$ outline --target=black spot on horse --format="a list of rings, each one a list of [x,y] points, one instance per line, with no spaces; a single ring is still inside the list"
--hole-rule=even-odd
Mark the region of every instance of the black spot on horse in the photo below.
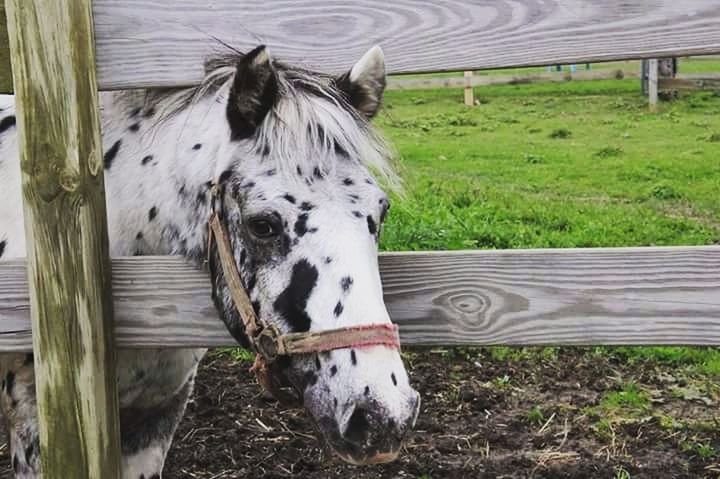
[[[37,446],[36,441],[37,440],[32,440],[29,445],[25,448],[25,458],[26,462],[30,463],[32,456],[33,456]]]
[[[314,386],[317,382],[318,378],[317,374],[312,371],[307,371],[304,375],[303,381],[304,385],[305,389],[306,388],[310,386]]]
[[[356,194],[350,194],[347,196],[353,200],[359,200],[359,196]]]
[[[333,146],[335,153],[339,156],[345,157],[349,157],[347,151],[336,142],[334,142]]]
[[[287,193],[282,197],[285,199],[285,200],[293,204],[297,203],[295,197]]]
[[[357,361],[356,354],[354,350],[351,350],[351,361],[353,366],[355,366],[357,365]]]
[[[331,376],[335,376],[337,373],[337,367],[338,366],[334,365],[330,368],[330,374]]]
[[[148,155],[144,157],[143,157],[141,161],[141,165],[146,165],[153,160],[153,155]]]
[[[325,257],[324,260],[325,264],[330,264],[333,260],[332,258],[328,256],[329,257]]]
[[[266,177],[267,176],[272,176],[276,175],[277,171],[276,169],[271,169],[265,172]]]
[[[316,178],[321,180],[324,179],[324,174],[319,167],[315,167],[313,170],[313,176]]]
[[[122,141],[118,139],[104,155],[104,165],[105,169],[110,170],[112,163],[116,156],[119,151]]]
[[[318,270],[306,260],[302,259],[294,265],[289,285],[278,297],[274,303],[275,310],[283,316],[288,323],[292,331],[297,332],[309,331],[311,320],[305,309],[310,296],[317,283],[318,277]]]
[[[368,230],[371,235],[375,235],[377,232],[377,226],[375,220],[371,217],[373,216],[368,215],[367,218]]]
[[[229,179],[233,172],[231,169],[229,169],[222,172],[218,179],[219,184],[222,184]]]
[[[13,115],[5,117],[1,120],[0,121],[0,133],[3,133],[10,128],[16,125],[16,117]]]
[[[151,117],[155,115],[155,111],[154,107],[150,107],[144,112],[143,116],[147,118]]]
[[[134,132],[138,132],[140,128],[140,125],[137,121],[136,123],[131,124],[128,129],[129,131]]]
[[[334,315],[337,317],[339,317],[342,313],[344,309],[344,307],[340,301],[338,301],[333,311]]]
[[[144,235],[143,234],[142,232],[138,232],[136,235],[136,240],[142,240]]]
[[[0,242],[0,257],[1,259],[3,255],[7,245],[7,241],[5,240],[1,241]]]
[[[141,113],[142,109],[138,107],[131,112],[130,117],[132,118],[136,117]]]
[[[247,284],[247,288],[248,292],[253,292],[251,291],[255,288],[257,281],[257,276],[254,274],[249,277]]]
[[[319,357],[320,356],[315,356],[315,365],[317,370],[321,370],[321,363]]]
[[[303,211],[310,211],[316,207],[312,204],[308,202],[302,202],[300,206],[300,209]]]
[[[361,212],[357,211],[353,211],[352,214],[357,218],[362,218],[363,216],[363,214]]]
[[[149,211],[148,215],[149,219],[149,221],[153,221],[156,217],[158,212],[158,208],[155,206],[153,206]]]
[[[15,374],[13,371],[9,371],[6,376],[5,383],[5,391],[8,396],[12,396],[12,391],[14,387],[15,378]]]
[[[300,166],[296,166],[296,171],[299,176],[302,176],[303,174],[302,170]]]
[[[370,390],[369,386],[366,386],[364,389],[364,394],[365,396],[369,396],[370,392]]]
[[[397,379],[394,373],[395,372],[391,373],[391,379],[394,385],[397,386],[398,382],[397,383]]]
[[[304,236],[307,231],[308,231],[307,227],[307,223],[309,216],[307,213],[304,213],[299,215],[297,220],[294,226],[294,230],[296,234],[300,237]]]
[[[349,291],[354,281],[352,277],[348,276],[346,276],[341,279],[340,284],[343,291],[345,292]]]
[[[193,145],[192,149],[195,150],[200,150],[202,148],[202,144],[198,143],[197,143]]]
[[[247,254],[245,250],[242,250],[240,254],[239,262],[241,266],[242,265],[245,263],[247,256]]]
[[[207,199],[206,197],[206,193],[203,191],[199,191],[196,197],[196,204],[200,205],[204,205],[205,204]]]

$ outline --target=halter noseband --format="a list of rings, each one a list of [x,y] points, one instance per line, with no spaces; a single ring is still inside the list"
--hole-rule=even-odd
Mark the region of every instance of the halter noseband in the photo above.
[[[247,292],[244,287],[232,252],[226,227],[221,218],[218,206],[221,202],[221,189],[217,183],[213,183],[211,190],[211,212],[208,222],[209,229],[208,240],[208,255],[210,255],[212,242],[216,243],[221,266],[233,303],[243,322],[248,339],[256,353],[256,359],[253,368],[261,385],[279,400],[280,396],[277,385],[270,376],[270,366],[281,356],[321,352],[344,348],[364,348],[374,346],[384,346],[399,350],[400,344],[397,324],[374,324],[333,329],[325,331],[282,334],[274,325],[267,324],[257,317]]]

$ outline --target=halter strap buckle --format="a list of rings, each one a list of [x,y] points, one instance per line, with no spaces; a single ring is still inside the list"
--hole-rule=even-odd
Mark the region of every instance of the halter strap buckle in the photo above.
[[[281,333],[274,325],[261,325],[259,330],[251,341],[256,352],[258,354],[263,357],[268,364],[274,362],[278,356],[283,355],[285,352],[283,346]]]

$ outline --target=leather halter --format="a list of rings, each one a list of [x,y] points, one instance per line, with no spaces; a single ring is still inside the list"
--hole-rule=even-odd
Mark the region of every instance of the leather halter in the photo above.
[[[291,333],[283,334],[273,325],[265,323],[256,315],[248,294],[244,287],[232,252],[226,227],[217,210],[216,204],[221,202],[220,187],[216,183],[212,185],[211,213],[208,223],[209,228],[208,241],[208,255],[210,255],[212,242],[216,243],[221,266],[233,303],[243,322],[246,334],[256,354],[256,360],[253,368],[261,385],[279,399],[277,385],[270,376],[270,366],[281,356],[321,352],[344,348],[364,348],[374,346],[383,346],[399,350],[400,343],[397,325],[391,323],[356,326],[313,332]]]

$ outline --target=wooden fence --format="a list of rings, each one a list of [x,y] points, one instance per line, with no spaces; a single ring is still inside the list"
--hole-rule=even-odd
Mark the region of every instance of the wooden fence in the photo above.
[[[0,28],[0,91],[16,93],[29,259],[26,264],[14,261],[0,264],[0,351],[30,350],[28,317],[32,320],[44,478],[119,478],[118,426],[111,315],[114,303],[116,342],[125,347],[220,345],[231,343],[210,308],[207,278],[175,258],[116,258],[112,264],[112,285],[107,247],[96,89],[186,86],[200,81],[205,57],[224,50],[217,38],[243,51],[265,42],[277,57],[332,71],[345,70],[373,43],[384,46],[390,73],[453,71],[720,53],[720,7],[704,0],[600,2],[585,0],[490,2],[460,0],[423,2],[364,0],[352,3],[324,0],[300,1],[176,0],[172,6],[151,0],[6,0],[7,30]],[[393,254],[382,256],[382,271],[391,312],[409,343],[425,344],[718,344],[720,337],[720,248],[670,248]]]
[[[473,89],[477,87],[499,85],[517,85],[539,83],[563,83],[571,81],[610,80],[635,79],[642,77],[640,73],[633,71],[627,71],[620,69],[610,69],[606,70],[566,72],[524,73],[508,75],[486,75],[480,76],[474,75],[472,71],[465,71],[463,77],[429,77],[411,78],[395,77],[388,80],[387,88],[393,90],[416,90],[427,89],[464,88],[465,105],[474,105],[474,98]],[[657,60],[651,60],[650,81],[652,92],[648,97],[652,108],[656,107],[658,92],[668,91],[720,90],[720,73],[687,74],[679,73],[673,78],[657,78]]]
[[[504,85],[516,85],[538,83],[564,83],[570,81],[606,80],[633,78],[639,78],[639,73],[620,69],[611,69],[607,70],[564,72],[530,73],[521,73],[509,75],[465,75],[461,77],[437,77],[413,78],[393,77],[388,80],[387,88],[394,90],[406,90],[479,87],[483,86]]]

